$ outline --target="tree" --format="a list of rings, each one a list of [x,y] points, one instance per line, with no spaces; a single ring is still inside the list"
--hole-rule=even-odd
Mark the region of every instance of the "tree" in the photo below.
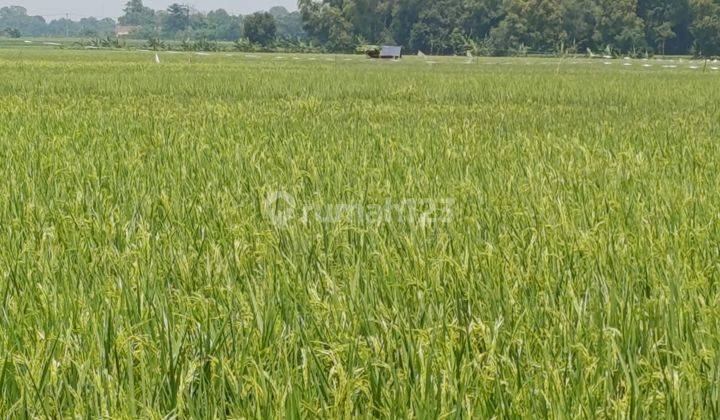
[[[251,42],[266,46],[276,39],[277,29],[275,19],[269,12],[259,12],[248,16],[244,20],[244,36]]]
[[[646,39],[649,46],[655,51],[677,53],[687,53],[692,43],[690,31],[691,15],[690,6],[687,0],[638,0],[638,16],[645,22]]]
[[[694,36],[701,55],[710,56],[720,55],[720,0],[693,0],[692,7],[694,18],[691,28],[691,31]]]
[[[142,0],[129,0],[126,4],[124,10],[124,15],[118,19],[118,24],[129,26],[147,26],[155,24],[155,11],[149,7],[145,7]]]
[[[552,51],[569,47],[582,51],[587,48],[602,49],[608,46],[623,52],[646,49],[657,51],[664,49],[676,53],[687,53],[694,40],[689,24],[694,23],[694,33],[702,36],[707,46],[716,38],[713,34],[717,14],[706,4],[717,4],[719,0],[432,0],[299,0],[299,7],[305,28],[311,39],[329,49],[341,49],[361,41],[378,42],[396,42],[412,50],[420,50],[443,54],[463,52],[467,45],[483,45],[486,50],[512,50],[524,46],[535,50]],[[689,1],[705,5],[703,13],[691,13]]]
[[[304,27],[311,39],[330,50],[339,51],[347,51],[352,50],[356,43],[355,38],[354,27],[344,14],[340,6],[343,1],[335,0],[325,0],[321,3],[310,0],[299,0],[299,5],[303,20],[305,22]]]
[[[421,12],[423,4],[422,0],[399,0],[394,3],[392,11],[392,19],[389,28],[396,42],[402,45],[410,46],[411,42],[411,34],[413,27],[418,20]]]
[[[398,44],[411,51],[419,50],[439,54],[463,54],[469,47],[487,53],[530,50],[542,51],[604,49],[609,46],[619,52],[641,51],[683,54],[692,51],[706,55],[720,55],[720,0],[298,0],[299,11],[291,12],[282,7],[272,7],[270,11],[245,17],[232,15],[221,9],[203,14],[177,3],[164,10],[156,11],[144,5],[142,0],[127,0],[119,25],[136,27],[132,36],[143,38],[182,38],[187,41],[237,40],[243,35],[253,42],[267,45],[277,38],[292,40],[303,39],[330,51],[352,51],[360,44]],[[75,36],[101,36],[114,31],[114,21],[85,18],[79,22],[63,19],[47,22],[40,16],[28,16],[24,7],[0,7],[0,28],[12,28],[27,36],[58,36],[68,34]]]
[[[308,37],[303,27],[302,15],[298,11],[290,12],[283,7],[273,7],[268,11],[275,19],[277,27],[277,36],[281,38],[290,39],[302,39]]]
[[[507,9],[505,18],[492,33],[494,40],[507,48],[516,48],[524,46],[536,51],[554,51],[558,44],[572,41],[571,37],[563,28],[565,13],[564,5],[552,0],[515,0]]]
[[[9,38],[20,38],[22,35],[20,31],[16,28],[8,28],[3,31]]]
[[[668,40],[674,39],[678,35],[673,31],[671,22],[664,22],[659,25],[651,28],[651,40],[656,42],[660,46],[660,50],[664,56],[666,52],[666,45]]]
[[[242,22],[241,18],[229,15],[223,8],[218,10],[209,12],[206,16],[206,34],[205,38],[213,40],[219,40],[234,41],[241,37],[241,26]]]
[[[641,49],[647,46],[645,35],[644,21],[637,14],[638,4],[638,0],[598,0],[598,9],[597,24],[593,38],[598,46],[608,45],[615,49],[626,52]]]
[[[78,35],[92,37],[106,37],[114,34],[115,28],[115,22],[111,19],[107,18],[99,20],[95,18],[92,17],[88,18],[83,18],[78,22],[79,30]]]
[[[75,36],[80,35],[80,27],[78,23],[66,18],[62,18],[60,19],[54,20],[48,23],[47,28],[47,34],[54,37]]]
[[[175,37],[178,33],[187,30],[190,24],[190,12],[189,7],[175,3],[167,7],[166,13],[163,18],[163,32],[170,37]]]
[[[453,30],[459,25],[457,0],[440,0],[424,7],[418,16],[418,22],[413,25],[410,35],[410,41],[412,48],[436,54],[453,54],[455,49],[451,41]]]
[[[385,2],[378,0],[346,0],[341,10],[343,16],[353,28],[352,32],[354,36],[371,41],[375,43],[379,42],[386,27],[386,23],[390,17],[390,11]]]
[[[578,51],[586,51],[587,48],[597,47],[593,42],[593,35],[597,21],[597,17],[601,12],[594,0],[569,0],[563,3],[562,18],[561,27],[564,38],[562,41],[567,45],[574,45]]]
[[[47,25],[45,19],[39,16],[28,16],[27,11],[25,8],[18,6],[0,7],[0,28],[11,28],[16,29],[26,36],[42,36],[47,35]]]

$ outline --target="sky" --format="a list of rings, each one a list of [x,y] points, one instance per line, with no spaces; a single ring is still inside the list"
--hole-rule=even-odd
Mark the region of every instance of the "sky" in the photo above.
[[[63,18],[68,12],[73,20],[78,20],[83,17],[109,17],[116,18],[121,15],[126,0],[0,0],[0,7],[15,5],[25,7],[30,15],[40,15],[50,19]],[[222,8],[233,14],[246,14],[261,10],[266,10],[274,6],[284,6],[290,10],[297,10],[297,0],[144,0],[145,5],[157,9],[164,9],[172,3],[188,4],[200,11],[207,11]]]

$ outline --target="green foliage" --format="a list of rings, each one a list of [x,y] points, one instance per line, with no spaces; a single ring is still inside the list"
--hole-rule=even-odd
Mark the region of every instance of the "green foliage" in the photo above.
[[[207,52],[218,51],[219,47],[217,43],[206,39],[201,39],[193,41],[190,45],[190,50],[195,51],[203,51]]]
[[[202,38],[213,40],[235,40],[241,37],[242,31],[242,18],[228,14],[224,9],[209,12],[204,18],[203,26],[196,24],[197,20],[202,20],[203,15],[193,15],[193,20],[191,24],[196,34],[201,33],[205,35]]]
[[[274,16],[267,12],[260,12],[247,16],[244,20],[244,36],[252,43],[256,43],[263,46],[267,46],[275,40],[277,33],[277,27]]]
[[[692,8],[695,18],[691,27],[691,31],[695,38],[699,55],[708,56],[720,56],[720,1],[716,0],[692,0]]]
[[[716,41],[714,29],[718,14],[714,12],[692,14],[687,0],[437,0],[432,2],[419,0],[301,0],[299,4],[308,34],[318,43],[341,50],[364,42],[379,43],[394,41],[412,49],[439,54],[463,54],[470,45],[490,42],[497,53],[526,49],[532,52],[557,52],[561,46],[572,46],[576,50],[601,49],[608,45],[619,51],[647,51],[687,53],[693,42],[693,35],[701,36],[705,45]],[[711,4],[714,0],[692,0]],[[694,32],[689,30],[694,21]]]
[[[0,34],[4,34],[6,36],[10,38],[20,38],[22,35],[20,31],[18,29],[14,28],[6,28],[6,29],[0,32]]]
[[[283,7],[272,7],[268,12],[274,17],[277,27],[277,36],[282,39],[300,39],[305,38],[305,32],[303,28],[302,18],[299,11],[289,12]]]
[[[20,6],[0,7],[0,28],[12,28],[17,30],[26,36],[42,36],[47,34],[47,25],[45,19],[39,16],[29,16],[26,9]]]
[[[322,4],[310,1],[300,0],[299,4],[301,8],[303,20],[305,23],[305,28],[311,38],[321,45],[325,46],[328,50],[337,51],[352,51],[356,46],[356,39],[352,23],[345,17],[340,9],[327,4]]]
[[[155,37],[150,37],[152,38],[149,38],[146,44],[146,48],[150,50],[156,51],[165,50],[166,48],[166,43],[164,42],[159,38]]]
[[[271,30],[268,18],[234,16],[222,9],[203,13],[175,3],[166,10],[156,11],[144,5],[142,0],[128,0],[118,24],[136,27],[131,36],[140,40],[155,37],[178,40],[236,41],[242,37],[253,39],[265,51],[281,40],[284,46],[308,42],[326,51],[351,52],[362,44],[401,45],[411,52],[422,51],[427,53],[462,55],[480,45],[484,54],[507,55],[525,52],[565,54],[569,51],[602,50],[609,46],[615,53],[637,55],[657,53],[684,54],[691,52],[708,56],[720,54],[720,14],[717,0],[382,0],[299,0],[299,11],[290,12],[282,7],[272,7],[267,13],[274,19],[275,29]],[[114,32],[114,22],[110,19],[83,18],[78,22],[62,18],[47,23],[42,17],[29,17],[25,8],[13,6],[0,9],[0,28],[16,28],[28,36],[106,37]],[[251,27],[245,33],[243,20],[248,19]]]
[[[74,21],[66,18],[54,20],[48,23],[41,16],[27,16],[27,9],[17,6],[6,7],[0,8],[0,28],[11,28],[25,36],[36,37],[40,36],[61,37],[68,35],[72,37],[84,36],[89,37],[102,37],[114,34],[115,30],[115,23],[111,18],[101,19],[89,17],[82,18],[78,21]]]
[[[162,16],[162,28],[164,35],[171,38],[175,38],[181,33],[187,30],[190,25],[190,9],[186,6],[175,3],[170,5],[167,9],[166,13]]]
[[[92,41],[92,45],[99,48],[121,48],[125,46],[123,41],[115,37],[109,36],[103,38],[98,38]]]
[[[688,0],[676,0],[672,1],[662,0],[638,0],[638,15],[645,21],[646,41],[652,50],[663,53],[668,50],[676,52],[687,52],[692,44],[694,38],[690,32],[690,25],[692,21],[692,11]]]
[[[480,58],[468,66],[464,59],[434,58],[435,66],[413,56],[397,62],[371,61],[354,56],[275,59],[277,54],[247,59],[238,55],[162,54],[162,65],[153,64],[154,53],[61,51],[29,48],[0,50],[0,145],[0,416],[4,418],[204,418],[450,418],[655,419],[716,418],[720,410],[720,266],[720,177],[717,162],[720,151],[720,90],[712,88],[720,74],[696,70],[606,66],[599,60]],[[325,223],[314,213],[303,223],[301,207],[344,203],[370,205],[424,198],[455,200],[450,220],[410,219],[400,222],[349,217]],[[294,198],[299,216],[283,227],[271,223],[265,203],[274,191],[288,191]]]
[[[124,15],[119,18],[118,22],[120,25],[131,26],[137,26],[142,27],[147,26],[151,26],[155,24],[156,14],[154,10],[148,7],[144,6],[142,0],[128,0],[124,9]]]
[[[378,58],[380,57],[381,47],[376,45],[361,45],[356,48],[356,53],[362,54],[367,56],[371,58]]]
[[[644,35],[644,23],[640,17],[635,14],[637,7],[637,0],[598,0],[601,12],[598,19],[594,40],[597,45],[609,45],[618,50],[626,52],[641,49],[646,47]]]

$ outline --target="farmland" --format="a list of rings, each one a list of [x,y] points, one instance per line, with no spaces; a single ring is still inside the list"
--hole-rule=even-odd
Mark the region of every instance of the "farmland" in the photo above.
[[[0,412],[5,417],[382,417],[715,417],[720,416],[720,72],[709,62],[564,58],[407,58],[398,62],[368,60],[355,56],[159,53],[144,52],[76,51],[13,47],[0,50]],[[380,217],[376,209],[390,204],[392,217]]]

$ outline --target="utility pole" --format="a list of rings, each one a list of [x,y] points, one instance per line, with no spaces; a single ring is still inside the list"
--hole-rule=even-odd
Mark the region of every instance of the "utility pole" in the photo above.
[[[70,13],[66,13],[65,31],[65,37],[68,38],[69,36],[69,27]]]

